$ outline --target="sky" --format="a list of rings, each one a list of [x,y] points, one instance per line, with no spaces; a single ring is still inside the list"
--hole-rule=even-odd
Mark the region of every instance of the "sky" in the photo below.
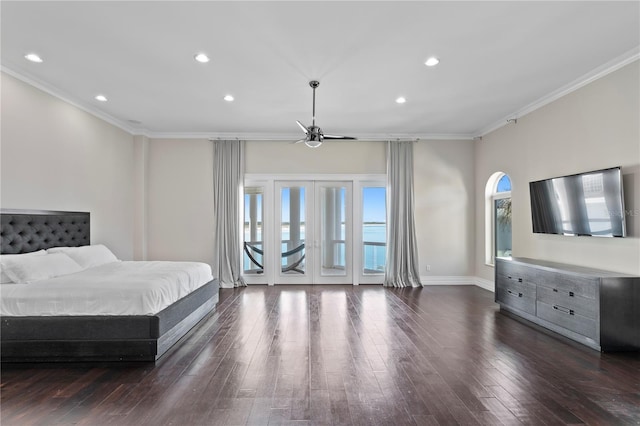
[[[382,187],[365,187],[363,190],[363,210],[364,214],[363,219],[364,222],[386,222],[386,206],[385,202],[386,188]],[[289,222],[289,188],[282,188],[282,202],[283,222]],[[249,196],[245,196],[245,221],[249,221]],[[261,213],[262,209],[262,195],[258,195],[258,221],[261,221],[262,217]],[[301,205],[304,205],[306,195],[303,187],[300,195]],[[304,209],[301,208],[301,220],[304,220]]]
[[[503,175],[499,181],[498,180],[497,188],[496,192],[504,192],[511,191],[511,183],[510,179],[507,175]]]

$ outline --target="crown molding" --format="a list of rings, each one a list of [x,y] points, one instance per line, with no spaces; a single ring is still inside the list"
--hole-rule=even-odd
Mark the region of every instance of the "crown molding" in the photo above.
[[[137,130],[135,134],[143,135],[155,139],[188,139],[231,140],[235,139],[251,141],[290,141],[294,142],[300,140],[303,135],[299,133],[276,134],[274,133],[241,133],[199,132],[150,132]],[[350,140],[350,142],[367,141],[414,140],[472,140],[474,135],[468,134],[362,134],[357,134],[349,133],[358,139]],[[324,142],[332,142],[330,139]]]
[[[5,73],[44,92],[65,102],[119,128],[124,131],[132,135],[140,134],[136,130],[122,121],[93,107],[89,104],[76,101],[69,95],[49,84],[33,76],[18,72],[5,65],[0,65],[0,71]]]
[[[125,131],[134,136],[144,136],[151,139],[217,139],[226,140],[235,139],[257,141],[298,141],[301,137],[301,133],[288,133],[284,134],[272,133],[252,133],[240,132],[236,133],[226,132],[158,132],[143,128],[132,127],[125,122],[101,111],[89,104],[80,102],[61,90],[31,75],[18,72],[6,65],[1,65],[0,70],[5,73],[46,93],[57,98]],[[474,135],[470,134],[415,134],[404,133],[400,134],[363,134],[353,135],[360,141],[381,141],[414,139],[421,140],[472,140]]]
[[[489,125],[474,133],[468,134],[413,134],[409,133],[387,134],[352,134],[360,141],[419,140],[476,140],[506,125],[507,120],[524,116],[582,87],[640,59],[640,46],[630,50],[564,86]],[[87,103],[79,102],[63,91],[33,76],[18,72],[6,65],[0,65],[0,70],[5,73],[53,96],[129,133],[134,136],[143,136],[153,139],[235,139],[257,141],[297,141],[302,136],[298,133],[277,134],[273,133],[250,133],[210,132],[157,132],[142,128],[133,127],[127,123],[121,120],[103,112]]]
[[[230,140],[235,139],[257,141],[296,141],[301,139],[301,133],[292,133],[280,134],[276,133],[216,132],[158,132],[143,128],[132,127],[125,122],[101,111],[89,104],[76,101],[69,95],[55,87],[31,75],[21,73],[5,65],[1,65],[0,70],[5,73],[44,92],[97,117],[98,118],[123,130],[134,136],[144,136],[151,139],[189,139]],[[417,140],[473,140],[474,134],[421,134],[399,133],[397,134],[357,134],[353,136],[362,141]]]
[[[631,63],[640,59],[640,45],[630,50],[573,81],[552,92],[516,111],[485,127],[477,132],[476,136],[482,137],[508,124],[507,120],[524,116],[558,99],[619,69]]]

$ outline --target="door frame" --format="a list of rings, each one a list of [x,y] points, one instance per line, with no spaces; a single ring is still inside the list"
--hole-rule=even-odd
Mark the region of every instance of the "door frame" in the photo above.
[[[313,260],[312,266],[313,283],[326,284],[352,284],[353,270],[353,253],[354,249],[353,238],[353,181],[345,180],[321,180],[317,181],[313,181],[314,193],[313,219],[314,231],[314,236],[312,256]],[[345,203],[345,260],[346,266],[344,275],[338,275],[334,276],[322,274],[322,227],[323,225],[321,217],[320,209],[322,201],[320,196],[322,188],[330,188],[337,186],[344,186],[346,192]],[[333,182],[336,186],[332,186]]]
[[[352,230],[351,234],[352,256],[352,274],[351,281],[353,285],[365,284],[382,284],[384,278],[383,274],[363,277],[361,273],[362,261],[362,188],[369,185],[379,186],[386,186],[386,174],[259,174],[247,173],[244,178],[244,186],[264,186],[264,223],[274,223],[276,207],[275,181],[321,181],[325,182],[338,181],[352,181]],[[265,270],[263,274],[257,275],[242,275],[247,284],[261,284],[274,285],[276,280],[276,272],[267,266],[274,264],[275,253],[270,250],[265,253],[264,262]],[[276,236],[272,226],[264,226],[264,232],[263,243],[265,247],[274,247]],[[241,211],[241,223],[244,223],[244,209]],[[242,232],[241,239],[245,236]],[[239,245],[242,247],[243,240]]]
[[[314,269],[316,246],[312,243],[315,239],[315,197],[314,182],[306,180],[275,180],[273,185],[274,201],[274,221],[268,224],[273,230],[274,239],[271,245],[273,255],[272,259],[273,263],[265,264],[265,268],[271,266],[274,280],[273,284],[305,284],[307,285],[314,284]],[[304,240],[305,244],[304,253],[305,259],[304,264],[305,266],[303,274],[288,275],[282,274],[280,266],[282,261],[278,257],[282,249],[282,242],[277,224],[280,224],[280,232],[282,228],[281,220],[282,214],[282,203],[280,199],[281,189],[295,187],[304,188],[304,200],[305,235]],[[274,265],[278,265],[277,269]]]

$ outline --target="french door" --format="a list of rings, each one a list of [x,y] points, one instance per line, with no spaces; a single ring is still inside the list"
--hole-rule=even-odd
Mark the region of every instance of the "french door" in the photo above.
[[[345,181],[275,181],[275,242],[274,253],[280,253],[279,258],[274,259],[274,284],[346,284],[352,282],[352,183]]]
[[[386,245],[386,191],[384,177],[372,176],[345,176],[346,180],[326,180],[319,176],[285,176],[253,175],[245,179],[244,193],[243,256],[243,277],[248,284],[381,284],[384,277]]]

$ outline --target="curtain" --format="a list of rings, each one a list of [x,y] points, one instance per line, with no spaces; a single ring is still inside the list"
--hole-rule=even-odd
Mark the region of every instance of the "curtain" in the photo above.
[[[415,287],[422,286],[419,276],[418,256],[415,229],[414,216],[413,158],[413,141],[389,141],[387,155],[387,190],[388,194],[387,215],[388,222],[386,264],[384,286],[391,287]]]
[[[213,199],[214,203],[214,251],[213,274],[219,281],[220,286],[224,288],[232,288],[246,285],[242,277],[241,220],[241,197],[244,175],[244,141],[221,141],[214,141]]]

